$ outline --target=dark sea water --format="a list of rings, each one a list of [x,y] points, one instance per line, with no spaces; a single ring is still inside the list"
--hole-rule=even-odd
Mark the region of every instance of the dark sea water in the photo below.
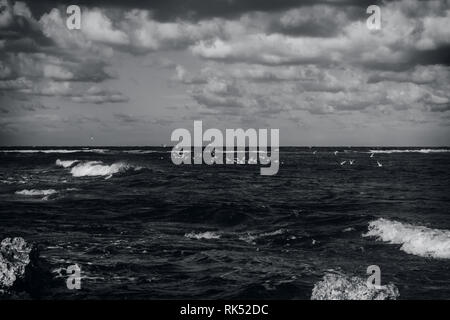
[[[19,148],[0,149],[0,238],[19,236],[42,247],[41,256],[50,263],[54,275],[58,280],[42,298],[75,299],[93,298],[132,299],[188,298],[225,299],[233,298],[294,299],[309,299],[314,285],[330,270],[365,278],[368,265],[380,266],[382,285],[391,282],[398,287],[401,299],[450,299],[450,151],[446,149],[397,148],[381,149],[371,157],[370,148],[280,148],[280,171],[275,176],[260,176],[260,165],[174,165],[170,158],[170,148],[102,148],[92,149],[59,147],[55,148]],[[82,290],[67,290],[64,269],[73,264],[78,264],[82,271]],[[370,223],[374,223],[373,236],[366,238]],[[67,160],[80,161],[70,165]]]

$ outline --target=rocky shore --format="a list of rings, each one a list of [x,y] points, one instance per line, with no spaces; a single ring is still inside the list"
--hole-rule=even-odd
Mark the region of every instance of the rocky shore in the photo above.
[[[345,275],[332,273],[327,273],[323,278],[323,280],[315,284],[312,293],[311,300],[396,300],[399,295],[398,289],[394,284],[390,283],[386,285],[376,287],[374,286],[368,286],[365,279],[358,277],[349,277]]]
[[[21,237],[6,238],[1,241],[0,246],[0,298],[4,299],[13,298],[39,298],[52,279],[51,274],[44,261],[39,258],[39,251],[37,246],[28,243]]]

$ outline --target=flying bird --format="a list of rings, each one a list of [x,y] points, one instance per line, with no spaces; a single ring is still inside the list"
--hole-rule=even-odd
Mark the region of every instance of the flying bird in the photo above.
[[[340,164],[341,166],[345,164],[347,161],[344,161],[340,162]]]
[[[377,160],[377,163],[378,167],[382,167],[383,165],[379,162]]]

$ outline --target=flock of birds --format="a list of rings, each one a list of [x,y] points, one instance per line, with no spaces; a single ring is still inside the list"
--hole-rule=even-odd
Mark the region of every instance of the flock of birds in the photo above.
[[[185,159],[186,157],[190,157],[190,152],[186,153],[182,152],[181,154],[176,152],[174,152],[175,157],[179,157],[181,159]],[[353,165],[356,161],[356,160],[351,159],[349,160],[344,160],[338,163],[341,165],[339,166],[343,166],[348,163],[349,165]],[[239,158],[234,158],[233,163],[238,164],[246,164],[246,160],[245,157],[241,159]],[[247,163],[250,164],[257,164],[257,157],[250,157]],[[378,167],[383,167],[382,163],[378,161],[376,161]],[[264,155],[260,155],[260,159],[262,160],[266,160],[266,157]],[[217,160],[218,158],[216,154],[214,153],[213,155],[213,159]],[[374,153],[370,153],[370,158],[374,158]],[[335,151],[334,154],[336,156],[338,155],[339,151]],[[312,152],[314,155],[317,154],[317,150],[316,150]],[[201,153],[197,155],[200,157],[203,155]],[[279,161],[278,160],[274,160],[274,162],[278,163]],[[283,160],[280,164],[284,164]],[[163,157],[160,158],[163,159]],[[228,161],[228,159],[225,160]]]
[[[350,164],[348,165],[353,165],[355,162],[355,160],[344,160],[338,163],[342,166],[348,163]],[[378,168],[379,167],[383,167],[383,164],[376,160]],[[334,154],[336,156],[338,155],[339,151],[335,151]],[[371,153],[370,158],[372,158],[374,157],[374,153]],[[314,156],[317,152],[318,151],[313,151]]]

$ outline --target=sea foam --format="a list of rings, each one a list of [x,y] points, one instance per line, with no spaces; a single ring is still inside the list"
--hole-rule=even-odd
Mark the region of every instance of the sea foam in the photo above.
[[[110,165],[105,164],[100,161],[89,161],[80,163],[73,167],[70,172],[74,177],[95,176],[110,176],[117,173],[125,171],[133,167],[127,164],[128,163],[120,162],[114,163]],[[135,168],[136,170],[140,168]]]
[[[369,237],[375,237],[380,240],[393,244],[401,244],[400,249],[407,253],[423,257],[428,257],[446,259],[450,259],[450,231],[446,230],[433,229],[422,226],[418,226],[391,220],[380,218],[380,219],[370,222],[368,227],[369,231],[362,236]]]
[[[320,282],[316,283],[312,291],[311,300],[395,300],[399,296],[399,292],[396,286],[391,283],[381,286],[368,286],[365,279],[358,277],[349,277],[345,275],[332,273],[327,273]]]
[[[387,149],[383,150],[371,150],[367,153],[383,154],[400,153],[443,153],[450,152],[450,149]]]
[[[185,234],[184,236],[191,239],[219,239],[220,237],[220,235],[213,232],[207,231],[206,232],[200,233],[195,233],[193,232]]]
[[[103,149],[94,149],[85,148],[81,149],[18,149],[4,150],[0,150],[0,152],[7,153],[45,153],[49,154],[54,153],[63,153],[61,154],[70,153],[78,153],[82,152],[91,153],[104,153],[108,151],[109,150]]]
[[[53,189],[40,190],[36,189],[32,189],[28,190],[29,189],[25,189],[23,190],[14,192],[16,193],[14,194],[29,196],[48,196],[57,193],[57,191]]]
[[[77,160],[63,160],[57,159],[56,161],[56,165],[66,168],[70,167],[74,164],[81,161]]]

